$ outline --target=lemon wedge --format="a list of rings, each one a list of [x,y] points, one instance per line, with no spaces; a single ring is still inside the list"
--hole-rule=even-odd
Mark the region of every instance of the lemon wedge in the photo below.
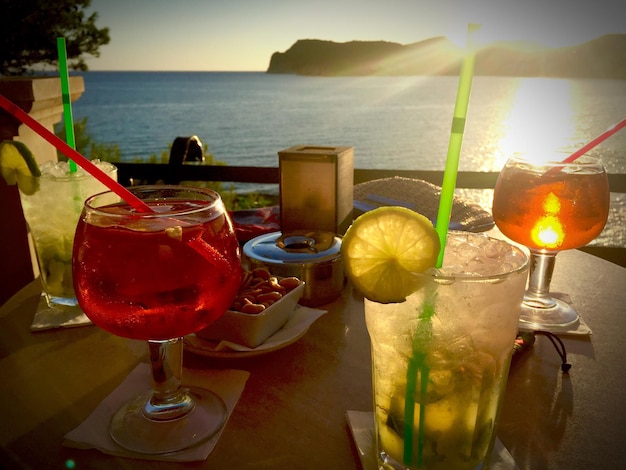
[[[430,220],[418,213],[402,207],[384,206],[365,213],[358,217],[346,232],[342,242],[341,252],[346,274],[356,288],[368,299],[381,303],[401,302],[420,285],[416,273],[422,273],[436,264],[440,248],[439,237]]]
[[[0,171],[7,184],[12,185],[17,184],[20,191],[27,195],[33,195],[39,188],[39,177],[41,174],[36,160],[26,145],[21,142],[9,140],[5,140],[0,143]]]

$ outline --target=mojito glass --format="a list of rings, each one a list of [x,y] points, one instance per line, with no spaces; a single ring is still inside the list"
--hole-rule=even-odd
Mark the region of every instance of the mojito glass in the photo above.
[[[75,231],[85,199],[94,194],[107,190],[106,186],[80,168],[75,172],[71,173],[67,162],[50,162],[41,165],[40,189],[31,195],[26,195],[20,191],[21,204],[33,243],[42,282],[43,293],[50,308],[70,308],[78,305],[73,286],[72,275],[72,250]],[[97,161],[93,161],[110,176],[117,180],[117,169],[113,164]]]
[[[528,258],[523,251],[506,242],[479,234],[451,232],[448,236],[443,268],[420,275],[420,287],[403,302],[382,304],[365,299],[365,318],[371,342],[377,458],[380,469],[473,470],[488,468],[495,437],[495,431],[507,379],[528,271]]]

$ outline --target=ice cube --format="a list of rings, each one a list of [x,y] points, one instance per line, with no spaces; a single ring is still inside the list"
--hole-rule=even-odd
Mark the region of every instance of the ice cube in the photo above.
[[[443,267],[440,272],[444,275],[458,275],[467,276],[496,275],[508,271],[512,268],[521,266],[522,257],[516,255],[504,241],[486,237],[478,234],[463,234],[453,238],[449,238],[445,253]]]
[[[40,165],[40,170],[43,176],[51,176],[55,178],[67,178],[71,176],[78,177],[83,177],[90,174],[78,165],[74,173],[70,173],[70,166],[68,161],[48,161]],[[114,165],[108,162],[104,162],[97,159],[90,161],[101,170],[107,173],[111,172],[115,169]]]

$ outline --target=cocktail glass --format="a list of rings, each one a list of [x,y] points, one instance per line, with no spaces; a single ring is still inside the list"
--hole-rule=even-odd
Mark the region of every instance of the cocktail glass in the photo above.
[[[74,284],[80,306],[93,323],[114,335],[148,341],[153,389],[126,403],[112,418],[110,434],[117,443],[132,451],[147,454],[175,452],[201,443],[219,431],[225,421],[226,406],[219,396],[207,390],[182,387],[182,337],[204,328],[221,316],[232,303],[241,281],[241,271],[239,247],[231,222],[218,193],[207,189],[170,186],[137,186],[128,189],[151,208],[154,212],[138,212],[110,191],[87,199],[76,232],[73,255],[74,265]]]
[[[34,246],[41,278],[43,294],[50,308],[68,310],[78,305],[74,290],[72,278],[72,250],[75,231],[83,206],[83,201],[90,196],[106,190],[105,186],[95,178],[81,169],[75,172],[70,172],[68,162],[47,162],[42,165],[38,191],[30,195],[19,191],[22,208]],[[114,165],[104,162],[94,162],[113,179],[117,180],[117,170]]]
[[[555,257],[560,251],[584,246],[600,234],[607,221],[610,200],[608,178],[603,166],[598,159],[590,156],[583,156],[570,163],[562,163],[559,157],[544,161],[534,161],[521,156],[513,156],[506,163],[499,175],[495,188],[493,202],[493,218],[500,231],[511,240],[529,247],[531,254],[531,262],[528,286],[522,307],[520,322],[521,328],[557,332],[576,326],[580,316],[572,306],[550,294],[550,284],[555,264]]]
[[[420,287],[403,302],[382,304],[365,299],[365,313],[367,329],[371,340],[377,460],[380,469],[474,470],[478,468],[488,469],[519,320],[519,306],[522,299],[528,271],[528,258],[522,250],[504,241],[487,237],[481,234],[450,232],[447,238],[443,268],[419,275]]]

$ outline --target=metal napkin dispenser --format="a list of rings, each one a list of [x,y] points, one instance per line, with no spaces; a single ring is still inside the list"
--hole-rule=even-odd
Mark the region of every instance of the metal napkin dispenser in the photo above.
[[[353,209],[354,153],[353,147],[343,146],[332,147],[326,146],[297,145],[278,152],[280,172],[280,206],[281,228],[284,233],[299,230],[324,231],[343,235],[352,222]]]

